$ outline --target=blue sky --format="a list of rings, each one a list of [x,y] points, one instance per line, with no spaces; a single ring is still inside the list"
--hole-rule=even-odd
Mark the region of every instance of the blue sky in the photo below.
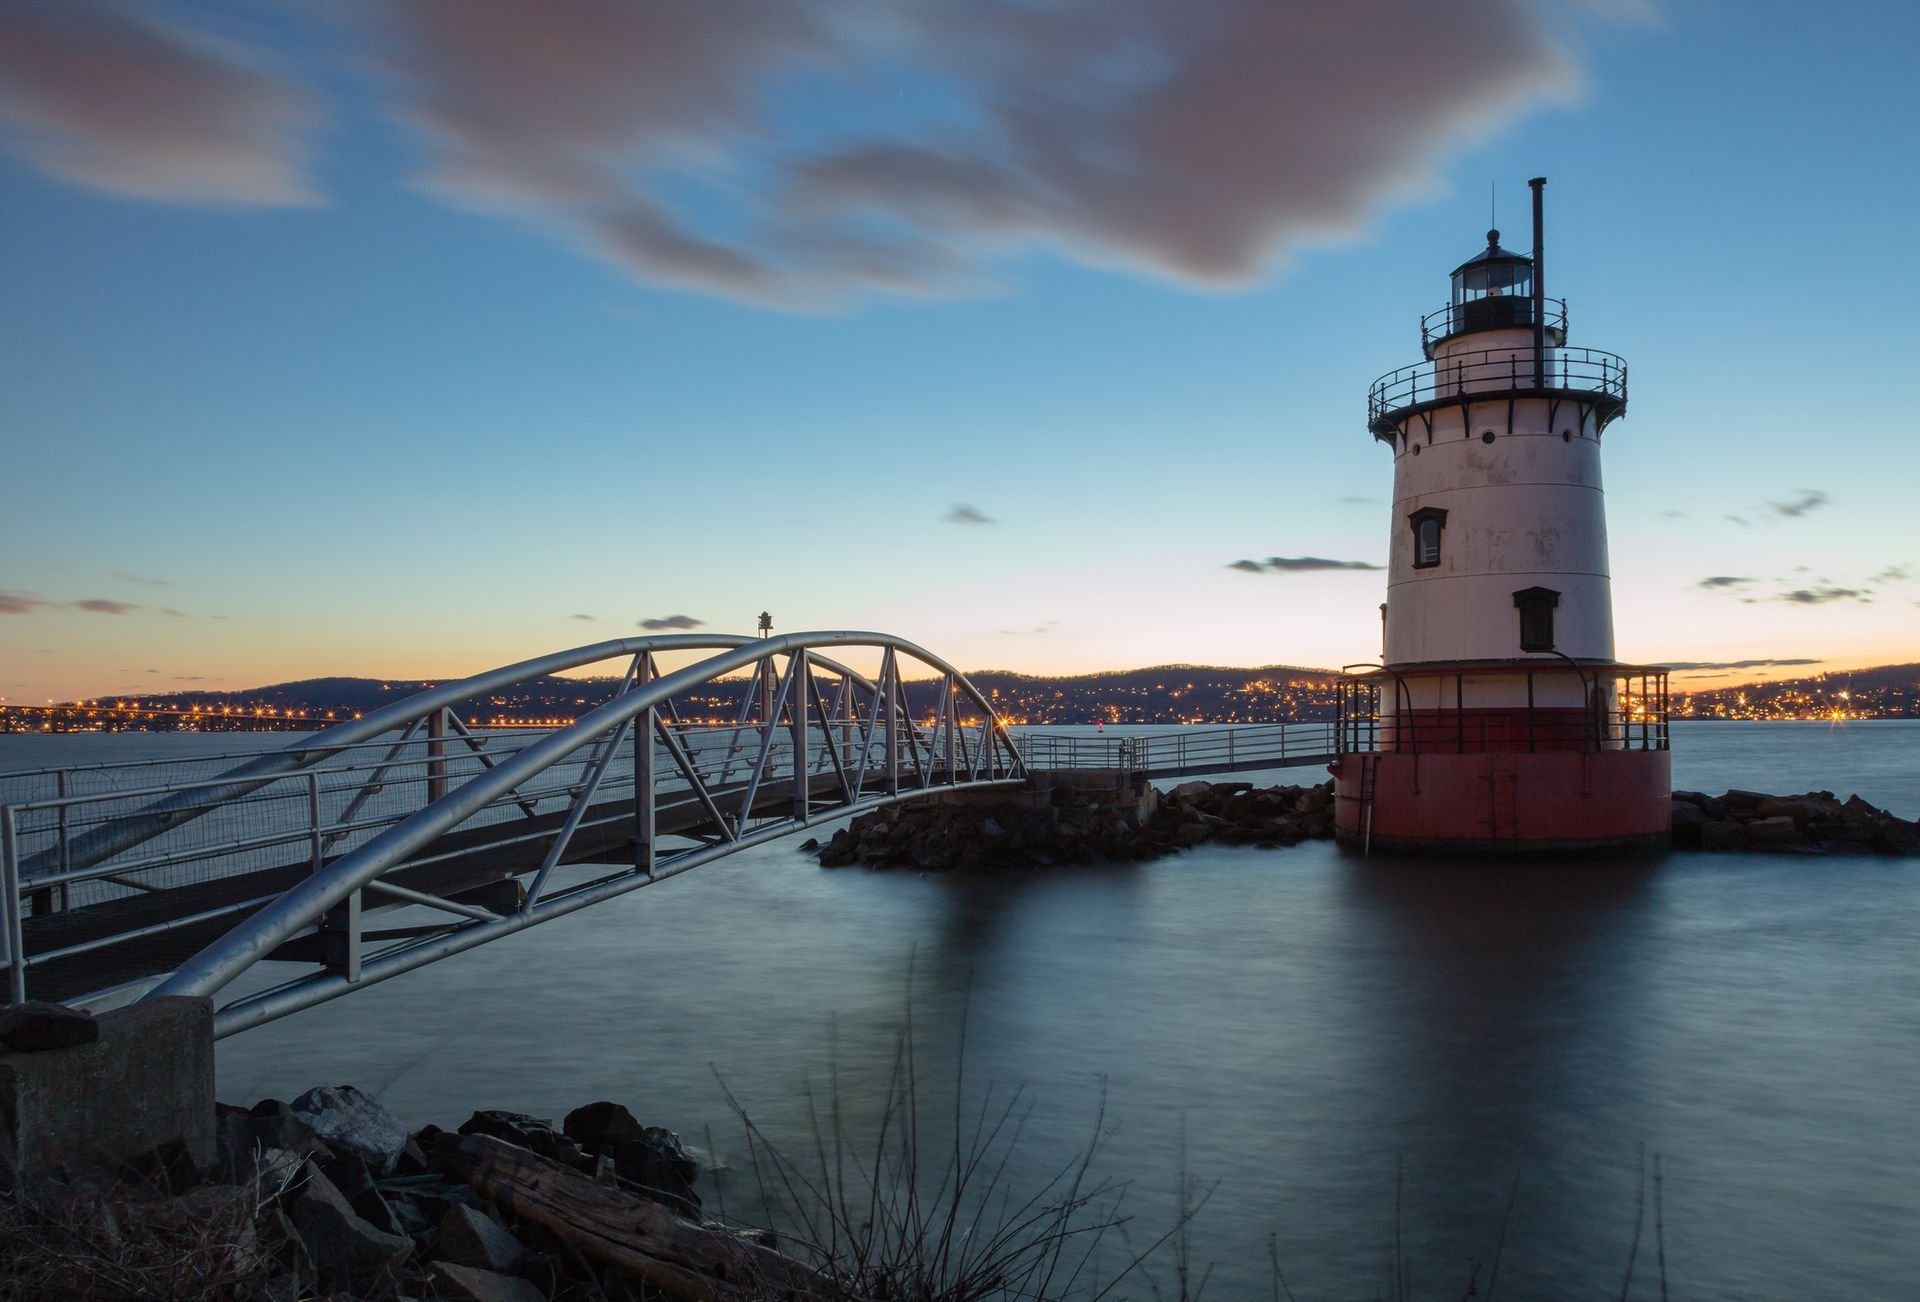
[[[1344,664],[1376,653],[1380,572],[1237,573],[1240,557],[1385,560],[1390,462],[1363,427],[1367,383],[1418,358],[1417,317],[1444,302],[1447,271],[1481,244],[1492,181],[1510,247],[1527,245],[1526,177],[1549,175],[1550,292],[1569,298],[1574,342],[1622,353],[1632,366],[1632,407],[1605,450],[1621,657],[1694,662],[1807,659],[1829,668],[1920,658],[1920,550],[1906,530],[1920,455],[1906,426],[1917,328],[1915,10],[1895,4],[1196,3],[1197,36],[1141,3],[978,4],[956,28],[901,32],[887,7],[708,9],[647,3],[326,6],[277,4],[11,4],[0,10],[0,211],[6,212],[0,375],[7,495],[0,540],[0,693],[14,700],[250,684],[329,673],[451,675],[684,614],[711,628],[875,627],[908,635],[965,666],[1073,672],[1162,662]],[[1482,61],[1466,78],[1445,33],[1392,34],[1409,22],[1453,24]],[[1254,68],[1205,64],[1239,25]],[[1161,89],[1197,67],[1202,92],[1168,108]]]

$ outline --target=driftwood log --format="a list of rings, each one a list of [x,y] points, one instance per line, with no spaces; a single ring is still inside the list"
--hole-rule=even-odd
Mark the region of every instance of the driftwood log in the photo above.
[[[609,1265],[673,1295],[702,1302],[746,1302],[766,1298],[823,1299],[830,1295],[824,1280],[802,1262],[722,1229],[704,1227],[641,1197],[492,1136],[470,1134],[441,1149],[436,1158],[448,1175],[465,1181],[509,1216],[540,1225],[593,1262]]]

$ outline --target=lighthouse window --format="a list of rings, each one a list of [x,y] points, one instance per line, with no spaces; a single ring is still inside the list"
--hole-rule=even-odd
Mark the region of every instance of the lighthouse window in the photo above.
[[[1513,593],[1514,604],[1519,613],[1521,651],[1526,652],[1550,652],[1554,650],[1553,612],[1557,606],[1560,593],[1543,587],[1534,587]]]
[[[1408,518],[1414,537],[1413,568],[1432,568],[1440,565],[1442,541],[1447,511],[1439,508],[1423,508],[1410,514]]]

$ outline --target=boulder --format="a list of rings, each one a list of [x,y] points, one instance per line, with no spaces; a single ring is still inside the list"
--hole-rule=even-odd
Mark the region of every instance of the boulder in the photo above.
[[[674,1132],[661,1127],[645,1127],[641,1137],[616,1144],[612,1154],[618,1176],[665,1206],[688,1215],[698,1216],[701,1202],[694,1188],[699,1167]]]
[[[1701,849],[1704,825],[1709,821],[1700,805],[1680,798],[1682,793],[1675,793],[1671,805],[1671,838],[1673,846],[1690,849]]]
[[[565,1136],[590,1149],[608,1147],[617,1142],[642,1138],[644,1131],[641,1125],[624,1106],[610,1101],[598,1101],[573,1110],[564,1119],[562,1129]]]
[[[1741,848],[1736,834],[1739,825],[1729,820],[1708,819],[1701,827],[1700,849],[1710,852],[1724,852]]]
[[[256,1145],[263,1148],[281,1149],[326,1160],[331,1158],[332,1152],[321,1140],[311,1125],[295,1114],[286,1103],[273,1099],[265,1099],[256,1104],[249,1114],[249,1127]]]
[[[317,1272],[312,1256],[297,1231],[291,1218],[283,1208],[272,1206],[256,1220],[263,1245],[283,1278],[290,1280],[295,1286],[294,1299],[304,1299],[311,1296],[311,1285],[317,1281]]]
[[[1168,793],[1171,800],[1183,803],[1196,803],[1206,801],[1212,794],[1214,789],[1213,784],[1204,780],[1191,780],[1177,785]]]
[[[1888,815],[1876,828],[1872,842],[1873,848],[1883,854],[1904,857],[1920,856],[1920,826]]]
[[[411,1239],[380,1230],[361,1217],[319,1169],[310,1162],[292,1218],[295,1230],[313,1259],[322,1285],[331,1288],[349,1286],[360,1288],[391,1276],[412,1251]]]
[[[294,1101],[290,1110],[330,1146],[358,1154],[376,1174],[386,1174],[410,1138],[406,1129],[372,1098],[351,1085],[310,1089]]]
[[[470,1299],[474,1302],[545,1302],[546,1294],[531,1282],[483,1269],[443,1261],[434,1263],[433,1270],[436,1292],[440,1297]]]
[[[459,1129],[459,1135],[479,1134],[492,1136],[578,1169],[591,1169],[591,1159],[578,1144],[555,1129],[549,1120],[502,1110],[481,1110],[474,1113]]]
[[[391,1234],[405,1233],[404,1226],[376,1187],[369,1166],[357,1153],[342,1151],[330,1161],[321,1163],[323,1172],[358,1215],[376,1228]]]
[[[13,1052],[35,1052],[59,1049],[94,1043],[101,1037],[99,1025],[90,1013],[55,1003],[29,1000],[0,1011],[0,1047]]]
[[[1806,841],[1794,819],[1786,814],[1772,817],[1756,819],[1736,825],[1734,833],[1735,843],[1743,849],[1776,851],[1784,849],[1806,848]]]
[[[1843,807],[1826,793],[1811,793],[1807,795],[1770,798],[1762,802],[1757,811],[1760,818],[1791,817],[1804,833],[1813,825],[1841,816]]]
[[[431,1255],[439,1260],[496,1271],[510,1271],[525,1250],[514,1236],[486,1215],[466,1206],[454,1205],[447,1210],[437,1229]]]

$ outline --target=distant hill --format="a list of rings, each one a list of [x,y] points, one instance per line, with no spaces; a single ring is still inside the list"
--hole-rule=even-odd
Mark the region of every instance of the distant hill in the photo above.
[[[1010,720],[1032,724],[1254,722],[1332,717],[1335,671],[1286,664],[1252,668],[1190,665],[1165,665],[1064,676],[1037,675],[997,669],[969,672],[968,677]],[[1674,693],[1677,714],[1699,718],[1898,717],[1920,717],[1920,663],[1828,672],[1803,678]],[[328,677],[276,684],[238,691],[183,691],[138,698],[155,709],[250,712],[264,709],[310,717],[350,718],[446,680]],[[617,679],[546,677],[455,707],[477,726],[568,720],[607,700],[617,687]],[[712,684],[679,701],[686,716],[718,720],[735,716],[745,684],[743,679]],[[933,709],[938,689],[932,682],[907,683],[913,709]]]
[[[1059,677],[987,669],[967,676],[1011,720],[1043,723],[1245,721],[1330,717],[1335,673],[1290,665],[1249,668],[1171,665]],[[247,713],[266,710],[312,717],[351,718],[446,680],[396,680],[334,677],[276,684],[238,691],[193,690],[138,697],[142,705],[151,709]],[[456,706],[462,717],[481,725],[571,719],[609,698],[617,687],[617,679],[547,677]],[[745,680],[729,680],[710,685],[680,700],[682,711],[694,717],[729,718],[737,712]],[[909,701],[914,710],[934,708],[938,691],[933,681],[906,683]]]
[[[1833,671],[1800,678],[1746,684],[1693,692],[1675,691],[1676,700],[1685,697],[1681,712],[1696,717],[1727,718],[1920,717],[1920,665],[1912,663]]]

